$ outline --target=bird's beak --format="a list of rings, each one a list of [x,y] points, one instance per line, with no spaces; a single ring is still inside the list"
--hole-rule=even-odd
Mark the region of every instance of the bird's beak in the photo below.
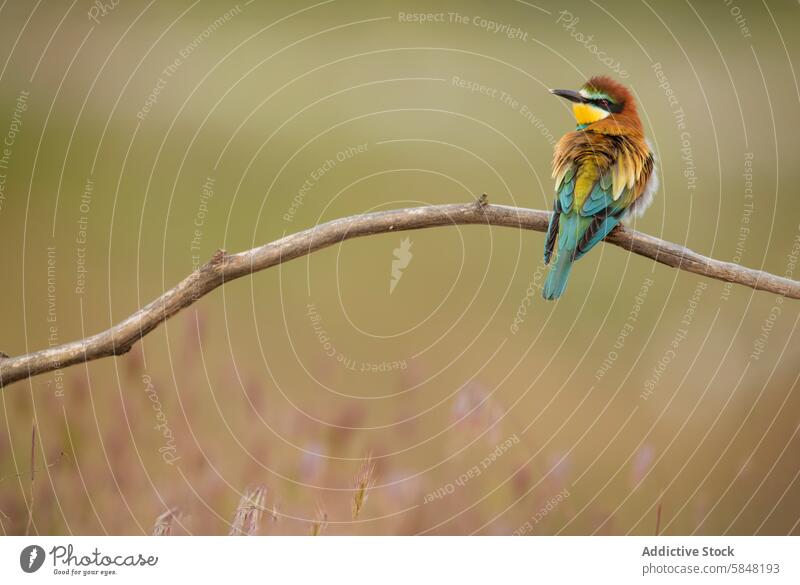
[[[553,94],[564,98],[573,102],[580,103],[585,103],[589,100],[577,92],[572,90],[556,89],[550,89],[549,91]]]

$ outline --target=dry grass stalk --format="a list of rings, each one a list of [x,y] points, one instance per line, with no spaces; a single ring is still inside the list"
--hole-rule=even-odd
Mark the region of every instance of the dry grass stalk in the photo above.
[[[661,522],[662,508],[663,502],[659,502],[657,509],[656,523],[655,534],[657,537],[660,533]]]
[[[0,477],[0,483],[13,478],[21,478],[30,474],[32,476],[37,472],[47,470],[56,466],[63,460],[69,461],[67,454],[62,450],[57,457],[52,462],[48,463],[39,469],[26,470],[20,473],[5,475],[7,476]]]
[[[326,511],[319,504],[318,506],[316,516],[312,524],[310,532],[310,536],[320,536],[324,530],[327,526],[328,522],[328,516]]]
[[[173,520],[178,518],[180,515],[180,511],[178,507],[174,507],[167,510],[157,517],[153,530],[153,536],[171,536],[173,533]]]
[[[265,505],[267,490],[265,486],[256,486],[246,490],[239,502],[231,529],[229,535],[233,536],[238,535],[252,535],[257,533],[263,512],[268,511]]]
[[[274,522],[272,523],[277,523],[279,519],[280,514],[278,510],[278,506],[277,502],[273,502],[273,506],[272,507],[269,511],[270,519]]]
[[[355,478],[355,491],[352,504],[352,517],[354,520],[358,518],[368,498],[369,492],[375,483],[374,473],[375,471],[375,466],[370,455],[368,455],[362,464]]]
[[[36,435],[36,424],[34,420],[32,427],[30,461],[30,496],[28,510],[28,517],[25,534],[26,536],[30,534],[31,527],[33,526],[34,498],[35,461]]]

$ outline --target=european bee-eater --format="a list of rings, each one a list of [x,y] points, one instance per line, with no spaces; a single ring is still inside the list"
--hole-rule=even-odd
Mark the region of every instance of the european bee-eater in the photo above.
[[[645,137],[632,94],[626,87],[607,77],[601,76],[592,78],[578,90],[550,90],[554,94],[570,100],[577,126],[576,130],[565,134],[556,145],[553,162],[553,176],[555,180],[556,198],[545,241],[544,260],[547,265],[553,260],[543,290],[544,299],[557,299],[564,292],[573,262],[580,258],[605,237],[622,221],[633,215],[641,215],[651,202],[658,186],[653,153]]]

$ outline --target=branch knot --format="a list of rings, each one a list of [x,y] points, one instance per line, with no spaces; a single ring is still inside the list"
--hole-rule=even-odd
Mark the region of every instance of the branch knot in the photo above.
[[[210,260],[210,264],[214,266],[219,266],[224,262],[226,255],[226,251],[222,249],[218,249],[214,254]]]

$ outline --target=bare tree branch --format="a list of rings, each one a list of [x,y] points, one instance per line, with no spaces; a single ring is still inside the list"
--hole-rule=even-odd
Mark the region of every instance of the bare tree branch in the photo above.
[[[224,283],[309,254],[345,240],[375,234],[451,225],[477,224],[546,231],[550,212],[487,204],[484,196],[477,203],[439,205],[377,212],[337,219],[288,236],[256,248],[235,254],[218,251],[213,258],[158,298],[108,330],[81,340],[19,356],[0,358],[0,388],[29,377],[68,366],[126,352],[141,338],[166,320]],[[666,265],[720,280],[743,285],[795,299],[800,299],[800,282],[730,263],[707,258],[682,246],[631,230],[618,228],[607,237],[606,241]]]

